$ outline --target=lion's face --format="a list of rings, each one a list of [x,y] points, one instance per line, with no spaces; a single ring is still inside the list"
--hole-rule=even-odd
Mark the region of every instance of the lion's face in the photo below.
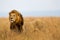
[[[22,22],[23,22],[23,20],[22,16],[18,11],[14,10],[13,9],[10,13],[9,11],[9,19],[10,23],[15,23],[16,24]]]
[[[15,13],[11,13],[9,16],[9,19],[11,23],[15,22],[17,19],[17,15]]]

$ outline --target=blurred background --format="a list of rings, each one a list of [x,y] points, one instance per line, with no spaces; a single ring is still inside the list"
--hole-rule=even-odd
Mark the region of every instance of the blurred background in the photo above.
[[[8,17],[10,11],[14,9],[17,10],[22,13],[23,16],[25,17],[29,16],[30,17],[34,16],[32,17],[42,17],[51,16],[56,17],[60,17],[60,0],[0,0],[0,17]]]

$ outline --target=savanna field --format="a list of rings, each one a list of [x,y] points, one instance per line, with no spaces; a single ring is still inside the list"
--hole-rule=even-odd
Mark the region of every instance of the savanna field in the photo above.
[[[24,19],[23,32],[20,33],[18,32],[11,31],[9,25],[10,27],[9,19],[7,18],[0,18],[0,40],[60,40],[60,17],[25,17]]]

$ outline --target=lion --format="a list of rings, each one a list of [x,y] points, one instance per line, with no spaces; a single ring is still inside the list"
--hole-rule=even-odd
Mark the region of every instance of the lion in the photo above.
[[[10,26],[11,31],[12,30],[16,28],[19,29],[17,30],[21,32],[22,31],[22,27],[24,22],[23,21],[23,17],[21,13],[20,13],[16,10],[11,10],[13,11],[9,12],[9,16]]]

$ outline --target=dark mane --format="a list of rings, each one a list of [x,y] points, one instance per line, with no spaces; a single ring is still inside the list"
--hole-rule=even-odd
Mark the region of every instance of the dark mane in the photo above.
[[[16,23],[17,22],[11,23],[10,24],[10,29],[13,30],[16,28],[19,29],[17,30],[21,32],[22,31],[22,27],[24,23],[23,17],[22,14],[15,10],[12,10],[9,14],[9,15],[13,13],[19,14],[17,15],[20,17],[21,21],[19,21]],[[16,21],[17,21],[17,20],[16,19]]]

